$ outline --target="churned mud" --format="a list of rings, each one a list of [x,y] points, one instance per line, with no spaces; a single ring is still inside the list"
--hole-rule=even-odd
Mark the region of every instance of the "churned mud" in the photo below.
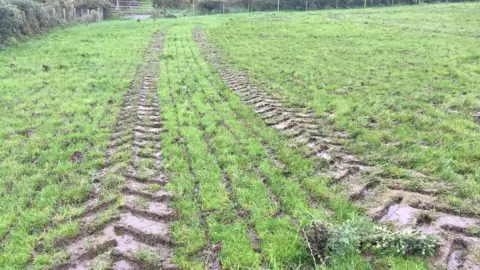
[[[164,189],[167,179],[162,173],[162,161],[160,141],[162,126],[157,94],[157,80],[159,73],[159,63],[164,37],[162,33],[155,35],[147,49],[143,64],[139,66],[126,97],[106,154],[106,166],[98,175],[93,198],[86,203],[86,210],[80,217],[83,225],[77,238],[58,241],[57,246],[65,250],[68,257],[67,261],[53,268],[58,269],[90,269],[101,266],[107,269],[177,269],[172,263],[174,244],[169,235],[170,222],[175,216],[175,211],[167,206],[172,194]],[[112,184],[120,194],[119,198],[113,201],[101,202],[103,191]],[[117,187],[123,187],[119,192]]]
[[[443,242],[435,257],[430,259],[432,268],[455,269],[480,269],[480,239],[477,233],[472,233],[472,228],[479,228],[478,220],[470,213],[459,214],[448,207],[440,203],[435,195],[440,192],[443,187],[439,185],[438,190],[411,190],[401,185],[401,181],[383,178],[381,169],[365,164],[354,155],[344,150],[342,140],[347,136],[340,132],[326,135],[322,133],[322,125],[326,121],[317,117],[312,111],[302,108],[287,106],[281,98],[273,96],[250,82],[246,74],[232,69],[219,50],[209,43],[203,30],[195,29],[193,33],[194,39],[203,52],[204,56],[209,63],[218,73],[226,85],[233,91],[261,117],[267,125],[290,137],[292,147],[304,149],[306,154],[323,164],[317,174],[331,178],[331,187],[341,185],[347,189],[351,200],[355,203],[366,208],[370,218],[379,222],[390,223],[399,229],[408,227],[417,229],[423,233],[437,236]],[[431,178],[420,173],[412,171],[407,171],[410,176],[422,180],[430,180]]]

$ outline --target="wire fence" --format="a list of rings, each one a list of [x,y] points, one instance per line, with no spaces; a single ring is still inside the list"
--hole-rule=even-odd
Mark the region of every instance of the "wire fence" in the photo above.
[[[50,11],[54,17],[58,18],[65,21],[70,22],[76,21],[83,22],[97,22],[101,21],[105,19],[105,14],[109,14],[109,8],[83,8],[74,6],[70,7],[57,9],[51,6],[45,5],[45,9]]]

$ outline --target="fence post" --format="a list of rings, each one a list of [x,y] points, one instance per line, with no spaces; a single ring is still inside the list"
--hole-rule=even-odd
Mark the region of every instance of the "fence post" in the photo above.
[[[119,10],[120,8],[119,0],[116,0],[116,8],[114,9]]]
[[[100,9],[98,6],[97,10],[98,16],[97,22],[101,21],[100,20]]]
[[[195,16],[195,0],[192,0],[193,16],[194,14]]]
[[[52,9],[53,17],[56,18],[56,13],[55,8],[52,7]]]
[[[65,8],[61,9],[63,10],[63,19],[66,20],[67,20],[66,16],[66,12]]]
[[[223,14],[225,14],[225,2],[223,2]]]
[[[277,0],[277,11],[279,11],[280,0]]]

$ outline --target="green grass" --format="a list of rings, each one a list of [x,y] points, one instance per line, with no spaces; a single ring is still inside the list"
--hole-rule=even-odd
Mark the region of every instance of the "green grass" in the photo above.
[[[312,260],[300,229],[314,220],[337,224],[361,217],[362,211],[329,189],[328,180],[315,175],[315,161],[304,157],[300,151],[289,147],[289,140],[269,127],[225,85],[204,59],[191,34],[192,29],[199,26],[206,29],[210,40],[224,50],[234,66],[248,71],[252,78],[274,95],[285,97],[293,104],[313,109],[318,115],[327,119],[326,131],[344,130],[348,132],[347,148],[369,162],[387,169],[392,175],[404,169],[413,169],[433,176],[453,186],[441,195],[444,201],[459,209],[477,207],[479,203],[480,152],[476,138],[480,128],[471,114],[480,111],[479,95],[475,88],[480,82],[478,43],[480,21],[475,11],[479,4],[457,4],[358,10],[297,13],[238,14],[225,16],[193,17],[172,20],[114,21],[78,26],[53,32],[0,52],[0,140],[0,206],[0,269],[21,269],[28,265],[40,268],[65,260],[64,253],[50,252],[56,239],[74,237],[79,231],[79,221],[69,219],[85,210],[82,204],[91,195],[94,172],[103,166],[105,150],[125,93],[154,31],[167,29],[158,82],[159,100],[164,128],[161,139],[164,168],[175,196],[170,205],[178,212],[171,231],[176,242],[175,263],[184,269],[204,269],[209,258],[205,250],[220,242],[222,246],[217,255],[224,268],[312,268]],[[389,265],[394,269],[427,269],[425,258],[380,254],[367,258],[354,253],[334,258],[330,269],[380,269]],[[124,178],[104,177],[105,199],[115,199],[124,182]],[[68,161],[74,151],[83,152],[83,162],[78,164]],[[139,252],[139,260],[155,260],[155,254]],[[131,159],[120,148],[113,161]],[[40,241],[44,248],[32,263],[34,248]],[[412,185],[431,185],[407,177],[405,181]],[[286,169],[277,168],[270,152],[285,165]],[[107,220],[116,212],[108,210],[99,222]],[[141,164],[150,169],[154,164]]]
[[[318,114],[328,120],[325,131],[344,130],[348,132],[347,148],[369,162],[383,167],[395,174],[398,168],[418,170],[449,184],[454,187],[443,195],[443,200],[460,209],[474,203],[473,210],[479,206],[480,150],[477,136],[480,128],[473,114],[480,111],[480,104],[477,86],[480,82],[478,42],[480,21],[477,15],[478,3],[463,5],[427,5],[419,7],[398,7],[386,9],[369,9],[365,10],[312,12],[292,15],[288,13],[244,16],[208,29],[209,38],[223,49],[231,62],[237,67],[248,71],[251,77],[275,95],[283,96],[292,103],[313,109]],[[467,200],[465,205],[458,199]]]
[[[326,179],[314,176],[314,164],[299,153],[289,148],[286,139],[267,127],[258,116],[242,103],[233,92],[225,87],[218,77],[205,62],[192,40],[190,27],[170,29],[165,54],[166,63],[161,68],[169,75],[160,81],[160,95],[164,96],[163,115],[168,116],[167,129],[176,131],[165,136],[163,145],[168,145],[169,149],[164,149],[164,156],[171,158],[184,152],[182,165],[168,165],[168,171],[174,175],[181,171],[183,176],[173,179],[172,191],[180,192],[174,203],[179,215],[173,231],[183,245],[177,248],[176,261],[182,268],[202,267],[206,260],[202,253],[205,242],[222,243],[222,249],[219,255],[222,266],[229,268],[245,267],[250,268],[258,267],[279,269],[295,265],[301,268],[311,266],[311,258],[300,230],[301,226],[308,224],[313,220],[338,223],[357,216],[359,212],[341,198],[329,193]],[[345,268],[362,265],[368,270],[369,264],[357,254],[344,255],[338,258],[338,266]],[[417,263],[419,268],[426,267],[416,259],[401,259],[387,254],[378,260],[396,261],[398,266]],[[267,154],[267,149],[272,149],[290,170],[287,177]],[[249,231],[253,231],[260,243],[258,250],[249,239]],[[183,149],[177,149],[170,143],[181,137]],[[316,207],[309,206],[309,199],[319,203]],[[261,181],[258,172],[264,175],[266,184]],[[327,209],[333,210],[334,216],[327,216]],[[272,199],[267,186],[277,199]],[[167,93],[173,97],[173,102],[168,98]],[[198,183],[198,195],[194,191]],[[239,211],[247,215],[237,215]]]
[[[40,39],[32,39],[19,46],[0,53],[0,92],[1,138],[0,155],[0,193],[2,209],[0,217],[0,269],[19,268],[30,260],[39,235],[62,214],[74,211],[70,208],[88,199],[92,187],[91,182],[92,173],[103,165],[104,153],[126,90],[153,32],[161,27],[150,22],[136,24],[125,22],[106,22],[93,25],[81,25],[47,34]],[[83,162],[79,164],[70,162],[69,158],[74,151],[83,152]],[[43,65],[48,66],[48,71],[44,70]]]

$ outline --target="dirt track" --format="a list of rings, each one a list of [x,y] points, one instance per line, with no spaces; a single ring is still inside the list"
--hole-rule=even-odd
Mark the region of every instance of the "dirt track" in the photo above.
[[[299,147],[305,149],[305,155],[312,157],[322,164],[329,164],[321,167],[318,174],[330,177],[332,187],[341,185],[347,189],[351,200],[357,204],[368,209],[369,217],[380,222],[391,222],[398,228],[414,228],[425,234],[438,235],[442,240],[442,246],[439,250],[436,257],[432,259],[431,264],[434,268],[446,264],[448,269],[480,269],[480,264],[474,254],[480,247],[480,239],[468,231],[468,227],[476,225],[477,221],[471,213],[457,213],[452,209],[439,203],[435,195],[442,190],[413,190],[401,185],[401,181],[393,179],[384,179],[380,169],[364,163],[354,156],[344,150],[341,143],[345,136],[341,133],[325,135],[321,133],[323,120],[316,117],[313,112],[300,108],[287,107],[280,98],[274,97],[251,83],[246,74],[235,71],[229,66],[218,50],[208,43],[206,36],[200,29],[193,32],[195,41],[202,50],[205,58],[217,71],[227,86],[239,95],[240,99],[251,107],[264,120],[266,124],[290,137],[292,147]],[[412,177],[428,179],[429,177],[416,172],[409,172]],[[422,216],[433,214],[433,220],[425,220]]]
[[[176,269],[171,262],[174,244],[169,235],[169,221],[175,217],[174,211],[167,206],[172,195],[163,189],[166,183],[165,176],[161,174],[162,164],[160,137],[162,126],[159,110],[157,87],[157,79],[159,75],[159,63],[164,37],[162,33],[155,35],[146,52],[143,65],[138,68],[126,97],[106,154],[106,167],[99,174],[93,198],[86,203],[87,211],[81,216],[82,222],[81,232],[77,238],[63,241],[57,245],[64,245],[69,257],[67,262],[54,268],[59,269],[91,269],[99,264],[114,269]],[[102,197],[108,192],[106,187],[113,180],[113,185],[120,184],[123,188],[118,199],[101,203]],[[128,161],[121,163],[126,156]]]

